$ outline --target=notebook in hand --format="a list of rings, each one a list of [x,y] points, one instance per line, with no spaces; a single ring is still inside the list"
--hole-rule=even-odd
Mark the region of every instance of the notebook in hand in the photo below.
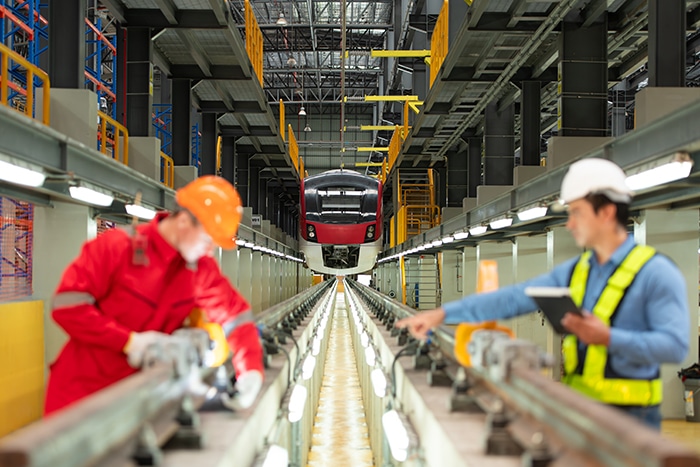
[[[559,323],[567,312],[575,313],[582,315],[581,309],[575,305],[571,297],[569,287],[526,287],[525,294],[532,298],[538,305],[545,315],[555,331],[562,334],[567,333],[566,329]]]

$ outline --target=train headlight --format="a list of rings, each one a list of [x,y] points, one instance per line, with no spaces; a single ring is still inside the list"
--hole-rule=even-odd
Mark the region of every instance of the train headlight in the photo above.
[[[365,234],[365,242],[373,241],[375,238],[375,233],[376,227],[375,225],[371,225],[367,227]]]
[[[307,224],[307,236],[308,240],[316,240],[315,226],[311,225],[312,224]]]

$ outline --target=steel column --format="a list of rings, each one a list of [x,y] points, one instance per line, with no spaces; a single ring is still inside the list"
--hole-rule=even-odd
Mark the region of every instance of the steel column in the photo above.
[[[117,52],[116,79],[117,79],[116,88],[116,104],[117,108],[116,115],[116,120],[126,127],[126,117],[127,119],[126,76],[127,38],[127,29],[118,24],[116,26],[117,42],[116,46]]]
[[[235,164],[234,173],[234,178],[236,186],[246,206],[252,206],[249,202],[250,198],[249,191],[249,174],[250,170],[249,163],[249,154],[245,153],[243,154],[235,154],[235,158],[233,160]],[[229,138],[233,142],[233,138],[226,137],[224,140],[224,144]]]
[[[174,79],[172,82],[171,99],[172,105],[172,156],[176,166],[186,166],[191,165],[192,127],[191,116],[191,81],[187,79]]]
[[[260,177],[261,167],[249,165],[248,184],[248,206],[251,207],[254,214],[261,214],[260,201],[261,198],[259,194],[260,188]]]
[[[217,122],[217,114],[213,113],[204,113],[202,116],[202,149],[200,158],[201,162],[201,175],[215,175],[217,170],[216,163],[216,146],[218,133]]]
[[[476,187],[482,184],[481,166],[482,164],[482,138],[478,137],[471,137],[467,139],[468,147],[467,155],[468,163],[468,197],[472,198],[476,198]]]
[[[498,102],[493,102],[487,105],[485,113],[484,136],[484,185],[512,185],[513,181],[514,155],[514,104],[512,103],[499,110]]]
[[[49,27],[49,75],[52,88],[85,89],[85,24],[86,0],[65,0],[60,2],[55,0],[49,4],[49,24],[54,27]]]
[[[468,196],[468,165],[469,147],[467,146],[464,151],[457,152],[449,154],[447,161],[448,168],[447,173],[447,201],[446,205],[450,207],[462,207],[462,199]]]
[[[127,71],[127,80],[126,85],[127,105],[126,111],[127,115],[126,124],[130,136],[152,136],[153,132],[152,119],[153,79],[153,69],[152,60],[153,50],[150,28],[138,28],[128,27],[127,32]]]
[[[648,0],[649,15],[648,54],[649,86],[662,87],[685,87],[686,47],[686,0]]]
[[[540,130],[541,86],[540,82],[536,81],[522,81],[521,106],[521,165],[539,165],[540,155],[540,142],[541,134]]]
[[[559,136],[607,136],[607,83],[608,72],[607,49],[607,18],[601,22],[582,29],[576,24],[564,22],[559,40],[559,73],[560,77],[559,114]]]
[[[243,206],[247,206],[247,173],[242,185],[240,178],[237,180],[235,176],[235,137],[225,136],[227,137],[222,137],[221,148],[221,176],[230,182],[235,185],[241,197]]]

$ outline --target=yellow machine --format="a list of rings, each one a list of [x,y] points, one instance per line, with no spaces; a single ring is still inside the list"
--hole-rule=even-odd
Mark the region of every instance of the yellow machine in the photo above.
[[[498,325],[494,320],[481,323],[463,323],[458,325],[455,332],[455,340],[454,353],[456,358],[460,364],[466,367],[471,367],[479,363],[475,361],[484,350],[482,344],[477,345],[473,341],[480,337],[479,342],[482,343],[486,341],[491,342],[495,339],[504,338],[514,338],[515,336],[513,332],[510,328]],[[496,261],[490,260],[481,260],[479,266],[477,285],[477,293],[491,292],[497,290],[498,286],[498,278],[497,265]]]
[[[229,357],[230,351],[226,337],[222,326],[216,323],[209,322],[204,312],[198,308],[194,308],[191,312],[188,318],[185,322],[185,327],[197,328],[205,330],[208,334],[212,346],[211,351],[206,363],[212,367],[218,367],[224,364]]]

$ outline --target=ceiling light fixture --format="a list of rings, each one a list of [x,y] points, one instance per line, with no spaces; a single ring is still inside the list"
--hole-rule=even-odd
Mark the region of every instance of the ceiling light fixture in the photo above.
[[[279,16],[276,22],[277,25],[280,26],[287,26],[288,24],[288,23],[283,12],[280,12]]]
[[[69,186],[69,192],[72,198],[93,205],[106,207],[111,205],[114,199],[114,197],[110,195],[86,186]]]
[[[129,215],[141,218],[141,219],[150,220],[154,218],[156,214],[156,211],[140,205],[131,204],[127,204],[125,207],[126,211]]]
[[[305,109],[303,105],[302,105],[298,113],[299,116],[305,116],[307,115]]]
[[[527,221],[543,217],[547,214],[548,208],[545,206],[537,206],[531,208],[522,210],[517,214],[520,221]]]
[[[639,168],[632,174],[626,178],[626,185],[633,191],[640,190],[667,183],[684,178],[688,177],[693,166],[693,162],[688,153],[682,152],[678,152],[669,157],[665,157]]]
[[[469,234],[473,236],[481,235],[482,234],[486,233],[487,229],[487,226],[482,225],[478,225],[473,227],[469,229]]]
[[[17,161],[11,159],[10,161],[6,161],[0,160],[0,179],[15,184],[33,187],[38,187],[43,185],[46,175],[39,167],[35,168],[28,164]]]
[[[508,217],[504,217],[506,218],[497,219],[490,222],[490,227],[495,230],[511,226],[513,221],[513,219]]]

